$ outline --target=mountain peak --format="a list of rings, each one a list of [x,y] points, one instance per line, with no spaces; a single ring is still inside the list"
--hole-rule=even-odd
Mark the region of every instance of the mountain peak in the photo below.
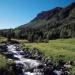
[[[60,22],[58,23],[62,22],[63,23],[62,21],[66,21],[64,20],[71,18],[68,16],[73,14],[72,13],[70,13],[74,8],[75,10],[75,2],[73,2],[73,3],[64,8],[60,7],[57,7],[53,9],[47,11],[43,11],[36,16],[32,21],[27,24],[25,24],[19,27],[22,28],[27,28],[25,27],[32,28],[42,28],[40,27],[44,28],[42,27],[49,25],[53,25],[53,23]],[[74,16],[75,15],[73,15],[73,16]]]
[[[36,16],[32,21],[38,20],[41,19],[42,20],[43,19],[47,20],[53,16],[53,15],[58,13],[64,8],[58,7],[55,8],[48,11],[43,11]]]

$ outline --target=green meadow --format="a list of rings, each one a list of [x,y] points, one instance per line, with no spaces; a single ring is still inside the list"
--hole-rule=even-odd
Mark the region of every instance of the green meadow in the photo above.
[[[75,38],[70,38],[72,39],[60,39],[54,40],[50,40],[49,43],[24,43],[23,41],[22,45],[25,49],[25,47],[32,48],[37,48],[46,56],[53,57],[54,61],[56,61],[60,59],[60,55],[62,58],[63,59],[66,61],[75,61]],[[75,64],[72,69],[72,75],[74,75],[75,73]]]
[[[0,68],[5,67],[7,62],[7,60],[1,53],[0,55]],[[6,40],[6,38],[2,37],[0,37],[0,46],[4,40],[5,42]]]
[[[37,48],[46,56],[52,56],[52,57],[57,59],[60,55],[61,56],[65,59],[63,60],[73,60],[74,62],[75,58],[75,38],[71,38],[73,39],[60,39],[54,40],[50,40],[49,43],[23,43],[25,42],[22,43],[23,47],[33,48]]]
[[[6,68],[7,64],[7,60],[4,56],[0,54],[0,68]]]

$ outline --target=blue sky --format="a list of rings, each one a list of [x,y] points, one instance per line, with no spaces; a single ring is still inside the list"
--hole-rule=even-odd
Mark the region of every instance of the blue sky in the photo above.
[[[14,28],[19,26],[23,24],[26,24],[27,23],[35,17],[38,13],[42,11],[49,10],[56,7],[64,7],[68,5],[73,2],[75,2],[75,0],[0,0],[0,29]]]

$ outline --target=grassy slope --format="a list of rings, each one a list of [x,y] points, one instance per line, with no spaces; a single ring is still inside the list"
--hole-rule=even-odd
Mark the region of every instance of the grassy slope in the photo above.
[[[3,41],[4,43],[7,39],[3,37],[0,36],[0,43],[1,45]]]
[[[7,62],[6,58],[1,54],[0,55],[0,68],[3,67],[5,67]],[[0,37],[0,43],[1,45],[2,43],[1,42],[6,41],[6,38],[2,37]]]
[[[23,47],[36,48],[40,49],[40,51],[44,53],[46,57],[47,56],[52,56],[55,60],[59,59],[59,56],[62,55],[64,60],[71,60],[75,61],[75,38],[71,38],[73,39],[62,39],[54,40],[50,40],[49,43],[23,43]],[[72,71],[72,75],[74,75],[75,73],[75,66],[73,66]]]
[[[7,65],[7,61],[4,56],[0,54],[0,68],[5,67]]]
[[[71,38],[73,39],[62,39],[54,40],[50,40],[49,43],[24,43],[25,46],[32,48],[34,48],[34,47],[39,49],[47,56],[51,56],[55,58],[59,57],[59,55],[63,55],[65,60],[75,60],[75,38]]]

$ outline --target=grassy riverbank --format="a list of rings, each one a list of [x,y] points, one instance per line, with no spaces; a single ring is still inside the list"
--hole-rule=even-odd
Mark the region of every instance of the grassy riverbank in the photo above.
[[[52,56],[54,59],[55,60],[59,59],[61,55],[63,59],[67,61],[68,59],[68,61],[71,60],[75,61],[75,38],[71,38],[69,39],[63,39],[51,40],[47,43],[29,43],[25,40],[17,40],[24,48],[28,47],[29,48],[37,48],[46,56]],[[2,67],[6,66],[6,60],[0,53],[0,67]],[[1,37],[0,40],[0,45],[1,43],[1,42],[6,41],[6,38]],[[75,74],[75,66],[73,66],[73,70],[72,74],[74,72]]]
[[[58,58],[61,54],[65,60],[75,60],[75,38],[71,38],[73,39],[62,39],[54,40],[50,40],[49,43],[22,43],[23,45],[23,47],[36,48],[37,48],[43,53],[47,56],[51,56],[55,58]]]
[[[0,44],[2,44],[2,42],[6,42],[8,40],[4,37],[0,37]]]
[[[20,42],[18,43],[22,43],[20,44],[24,46],[22,47],[36,48],[38,48],[41,52],[45,54],[45,56],[51,56],[56,59],[61,55],[62,55],[65,60],[75,60],[75,38],[70,38],[72,39],[60,39],[54,40],[50,40],[49,43],[25,43],[28,41],[24,40],[16,40]],[[6,41],[6,38],[2,37],[0,37],[0,45],[1,43],[1,42]]]
[[[0,68],[7,66],[6,65],[6,60],[3,55],[0,54]],[[6,41],[6,38],[2,37],[0,37],[0,43],[1,45],[3,41]]]
[[[0,68],[2,68],[3,66],[3,68],[7,66],[7,58],[6,60],[4,56],[0,54]]]
[[[52,56],[56,61],[58,59],[59,61],[61,55],[62,57],[65,61],[71,61],[69,60],[73,61],[71,60],[75,61],[75,38],[70,38],[72,39],[60,39],[54,40],[50,40],[49,43],[22,43],[23,48],[24,47],[33,48],[37,48],[44,54],[46,55],[44,56]],[[73,66],[72,71],[72,75],[74,75],[75,73],[75,66]]]

